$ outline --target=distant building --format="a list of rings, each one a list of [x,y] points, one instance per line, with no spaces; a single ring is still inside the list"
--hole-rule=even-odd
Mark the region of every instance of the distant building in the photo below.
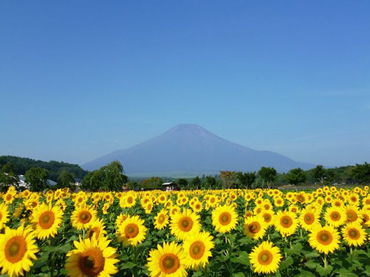
[[[178,184],[177,184],[173,182],[166,182],[162,184],[163,188],[163,190],[168,191],[180,190],[179,189]]]

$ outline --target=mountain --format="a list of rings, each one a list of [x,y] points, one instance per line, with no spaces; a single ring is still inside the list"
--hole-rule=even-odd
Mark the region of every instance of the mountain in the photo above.
[[[259,151],[231,142],[220,137],[195,124],[181,124],[176,126],[159,136],[124,150],[118,150],[89,162],[80,167],[89,170],[95,170],[115,160],[120,161],[127,175],[132,176],[180,176],[206,174],[217,174],[221,170],[246,171],[258,171],[262,166],[269,167],[273,167],[279,172],[286,172],[293,168],[299,167],[305,170],[313,167],[316,165],[297,162],[280,154],[269,151]]]

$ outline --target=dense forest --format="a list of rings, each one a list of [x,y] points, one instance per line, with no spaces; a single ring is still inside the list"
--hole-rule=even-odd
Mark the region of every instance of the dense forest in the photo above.
[[[75,164],[71,164],[63,162],[53,161],[45,162],[47,161],[36,160],[32,159],[13,156],[0,156],[0,170],[3,166],[7,165],[11,167],[13,172],[18,175],[24,175],[29,169],[34,168],[42,168],[47,170],[49,174],[48,178],[54,181],[57,181],[59,176],[60,176],[61,172],[66,171],[72,174],[76,178],[83,179],[86,174],[87,176],[87,171],[83,170],[79,165]]]

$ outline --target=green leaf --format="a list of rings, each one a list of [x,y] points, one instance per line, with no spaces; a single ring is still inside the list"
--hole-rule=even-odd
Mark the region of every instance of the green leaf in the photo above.
[[[301,243],[298,243],[294,245],[291,247],[292,248],[288,250],[288,253],[296,255],[300,255],[302,252],[303,247]]]
[[[318,273],[322,276],[325,276],[331,273],[333,269],[334,268],[330,265],[325,266],[327,267],[322,267],[321,265],[317,265],[316,269]]]
[[[122,270],[127,269],[131,269],[135,267],[136,266],[138,265],[136,264],[131,262],[127,262],[125,263],[122,265],[121,265],[120,269]]]
[[[295,277],[316,277],[312,272],[300,269],[300,274],[295,275]]]
[[[287,268],[294,263],[293,262],[292,256],[291,258],[290,256],[286,258],[280,265],[279,269],[282,270],[286,269]]]
[[[357,277],[359,276],[351,272],[346,269],[342,268],[341,270],[340,268],[339,274],[340,272],[339,276],[342,277]]]
[[[252,239],[251,239],[248,237],[244,237],[240,239],[239,238],[238,243],[241,245],[251,244],[253,242]]]
[[[313,251],[306,253],[303,255],[307,258],[312,258],[319,257],[320,255],[318,251],[314,250]]]
[[[198,277],[203,276],[203,272],[201,271],[197,271],[193,273],[192,277]]]
[[[244,273],[240,272],[236,273],[235,273],[231,276],[236,277],[245,277]]]
[[[250,264],[249,256],[247,252],[245,251],[241,251],[240,253],[239,251],[239,256],[231,258],[231,260],[233,263],[237,263],[247,266],[251,265]]]
[[[318,263],[310,260],[311,261],[307,261],[305,264],[306,267],[312,269],[314,269],[318,266],[316,265],[320,265]]]
[[[67,244],[65,244],[65,245],[57,247],[55,250],[55,252],[60,253],[68,253],[71,249],[71,245]]]

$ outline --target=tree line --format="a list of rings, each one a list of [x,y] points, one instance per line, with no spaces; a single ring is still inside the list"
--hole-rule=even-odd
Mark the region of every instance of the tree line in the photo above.
[[[326,168],[319,164],[315,168],[305,171],[300,168],[295,168],[286,173],[279,173],[272,167],[263,167],[258,171],[252,172],[220,171],[219,174],[206,176],[204,175],[191,178],[163,178],[155,176],[147,178],[130,180],[125,174],[123,167],[119,161],[114,161],[96,170],[88,172],[83,170],[77,165],[53,161],[48,162],[38,161],[26,158],[21,158],[10,156],[0,156],[0,187],[1,191],[6,191],[9,186],[12,185],[18,186],[20,173],[25,176],[25,182],[29,184],[32,191],[41,191],[50,188],[48,184],[48,179],[56,180],[57,184],[53,189],[65,187],[75,190],[76,177],[81,180],[79,189],[90,191],[120,191],[124,189],[134,190],[149,189],[162,189],[162,185],[164,181],[170,181],[174,182],[182,189],[211,189],[234,188],[274,188],[286,185],[313,185],[352,184],[370,184],[370,166],[367,162],[353,166],[349,166],[336,168]]]

